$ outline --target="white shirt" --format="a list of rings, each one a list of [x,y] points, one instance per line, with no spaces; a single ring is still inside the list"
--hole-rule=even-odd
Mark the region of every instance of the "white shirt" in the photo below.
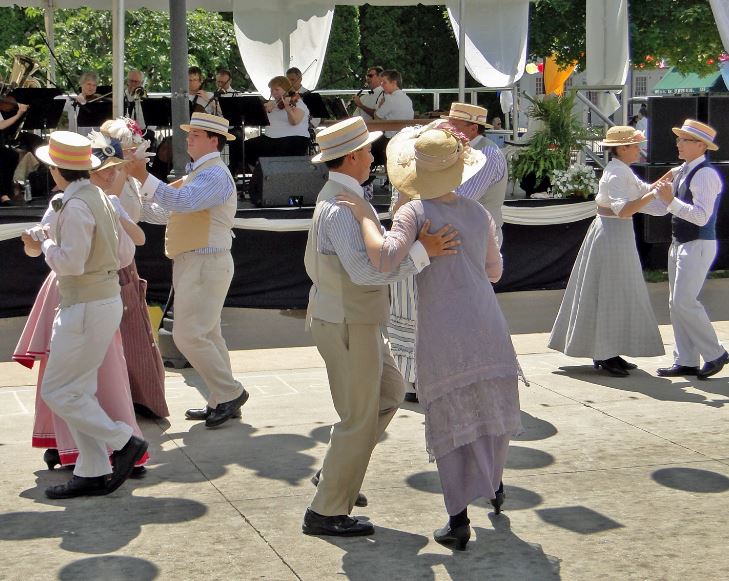
[[[628,202],[637,200],[650,191],[650,184],[642,181],[635,175],[628,165],[614,157],[606,166],[598,187],[598,193],[595,200],[598,206],[609,208],[613,211],[616,217]],[[652,200],[640,212],[659,216],[666,214],[666,205],[659,200]],[[624,219],[632,219],[631,216]]]
[[[359,98],[363,105],[371,109],[377,109],[378,105],[383,101],[383,96],[384,92],[383,87],[379,86],[372,90],[367,90],[361,94]],[[359,108],[357,108],[354,113],[355,116],[361,116],[365,121],[374,119],[373,117],[363,110]]]
[[[705,225],[712,215],[716,201],[723,188],[722,179],[714,168],[702,168],[695,173],[691,181],[691,187],[693,199],[693,204],[688,204],[675,197],[668,206],[667,211],[680,218],[699,226]],[[705,155],[673,169],[674,178],[673,191],[677,193],[682,184],[694,168],[705,161]],[[685,165],[686,170],[681,173]]]
[[[213,98],[213,93],[205,91],[206,97],[201,97],[196,94],[188,94],[189,101],[204,107],[206,113],[221,116],[219,104]],[[197,100],[195,99],[197,96]]]
[[[323,254],[336,255],[355,284],[370,285],[386,284],[403,278],[405,274],[413,274],[420,271],[431,263],[426,250],[419,241],[415,242],[409,252],[409,260],[404,260],[394,272],[384,273],[377,271],[369,260],[365,247],[360,225],[355,219],[353,214],[344,207],[337,204],[335,199],[328,200],[329,208],[323,208],[320,214],[319,230],[317,234],[317,250]],[[361,185],[353,177],[334,171],[329,171],[329,179],[364,197]]]
[[[137,99],[125,88],[124,94],[127,104],[133,104],[133,114],[130,116],[135,120],[136,120],[140,128],[145,129],[146,125],[141,104],[141,99]],[[124,114],[126,115],[128,111],[126,108]]]
[[[397,89],[391,94],[385,94],[383,99],[380,104],[375,113],[376,119],[395,120],[406,120],[414,118],[414,111],[411,99],[401,89]],[[384,135],[388,138],[393,137],[398,131],[387,131]]]
[[[59,276],[83,274],[85,265],[89,257],[95,230],[95,219],[86,203],[78,199],[68,199],[83,186],[91,185],[89,180],[79,180],[71,183],[63,193],[54,196],[41,222],[50,226],[49,237],[41,244],[47,265]],[[116,226],[119,236],[119,244],[118,248],[120,265],[129,265],[134,255],[134,244],[122,229],[117,215]],[[67,205],[61,215],[53,209],[52,204],[54,199],[59,199]],[[62,229],[63,233],[61,246],[56,245],[57,232]]]
[[[296,104],[297,109],[304,110],[304,115],[301,121],[297,124],[293,125],[289,122],[286,110],[275,107],[272,112],[267,114],[270,125],[264,129],[265,135],[271,138],[277,138],[295,136],[309,137],[309,110],[302,98]]]

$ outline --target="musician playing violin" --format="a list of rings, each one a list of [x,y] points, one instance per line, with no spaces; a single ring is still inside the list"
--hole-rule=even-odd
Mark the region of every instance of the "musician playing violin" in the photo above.
[[[3,142],[0,146],[0,206],[11,205],[13,196],[13,175],[19,159],[17,152]],[[0,100],[0,131],[4,132],[18,121],[25,113],[28,109],[28,105],[16,102],[12,97],[2,97]],[[8,139],[3,139],[3,141],[8,141]]]
[[[188,96],[192,105],[193,112],[200,112],[218,115],[222,115],[219,104],[214,98],[213,93],[207,91],[204,85],[211,79],[203,79],[201,70],[198,66],[193,66],[188,69]]]
[[[291,83],[284,75],[272,78],[268,85],[271,90],[271,99],[264,104],[268,116],[269,126],[265,128],[265,134],[245,142],[245,154],[246,164],[252,169],[260,157],[283,156],[300,156],[308,154],[309,140],[309,131],[308,126],[309,110],[298,94],[292,91]]]

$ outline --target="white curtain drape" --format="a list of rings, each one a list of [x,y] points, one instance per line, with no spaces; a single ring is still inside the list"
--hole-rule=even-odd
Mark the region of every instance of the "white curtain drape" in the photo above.
[[[318,82],[324,61],[334,10],[334,2],[325,0],[268,0],[264,1],[234,0],[234,21],[237,42],[245,68],[257,90],[266,97],[269,93],[268,82],[274,76],[283,75],[288,68],[297,67],[304,72],[302,86],[313,90]]]
[[[586,79],[588,85],[622,85],[626,82],[629,64],[629,51],[628,4],[627,0],[586,0]],[[597,103],[603,114],[610,115],[619,108],[619,102],[613,94],[603,94]]]
[[[466,29],[466,67],[473,77],[485,87],[506,87],[517,81],[523,74],[526,61],[528,29],[529,0],[466,0],[465,5]],[[449,0],[447,4],[450,19],[456,39],[459,39],[459,1]]]
[[[505,223],[534,226],[541,225],[549,225],[575,222],[596,216],[596,205],[594,201],[587,201],[570,204],[556,204],[540,207],[502,206],[502,216]]]

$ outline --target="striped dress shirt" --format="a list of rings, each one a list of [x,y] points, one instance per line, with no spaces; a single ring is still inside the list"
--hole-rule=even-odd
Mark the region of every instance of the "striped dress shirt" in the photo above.
[[[482,136],[479,136],[471,141],[471,146],[475,149],[479,149],[486,156],[487,161],[483,168],[467,181],[454,190],[457,195],[478,201],[485,193],[488,188],[502,179],[506,171],[507,166],[505,158],[503,154],[497,146],[490,140]]]

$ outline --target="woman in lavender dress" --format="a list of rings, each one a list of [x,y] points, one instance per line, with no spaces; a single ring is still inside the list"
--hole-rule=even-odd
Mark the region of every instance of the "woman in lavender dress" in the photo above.
[[[491,283],[501,276],[502,262],[495,236],[495,224],[486,210],[476,201],[457,196],[453,190],[476,172],[484,163],[483,154],[469,148],[467,139],[446,126],[401,132],[387,145],[388,174],[393,186],[413,200],[401,206],[394,219],[392,230],[383,236],[378,222],[368,205],[354,196],[341,195],[340,202],[350,207],[361,224],[370,259],[380,271],[389,271],[406,254],[427,218],[435,228],[450,224],[460,232],[461,242],[457,255],[434,258],[430,266],[416,276],[418,303],[416,347],[417,385],[418,396],[425,410],[427,448],[431,460],[437,462],[449,523],[434,533],[435,541],[463,550],[470,537],[467,505],[479,497],[490,499],[498,509],[503,501],[502,477],[510,438],[521,429],[517,383],[519,370],[506,322],[498,304]]]

